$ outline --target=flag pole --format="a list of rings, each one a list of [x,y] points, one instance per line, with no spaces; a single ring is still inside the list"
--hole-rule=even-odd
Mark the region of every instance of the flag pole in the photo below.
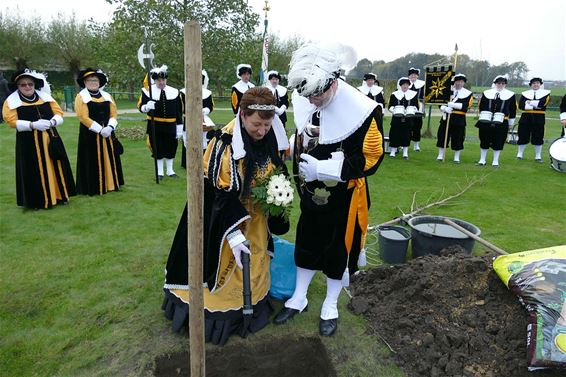
[[[265,13],[264,20],[263,46],[262,51],[262,55],[261,68],[260,73],[259,86],[263,86],[267,80],[268,64],[268,47],[269,43],[268,28],[268,12],[270,9],[269,5],[268,0],[265,0],[265,4],[263,9]]]
[[[446,154],[447,140],[448,136],[448,132],[450,121],[451,113],[448,113],[446,123],[445,134],[443,147],[444,151],[442,159],[442,162],[444,162]],[[457,61],[458,55],[458,47],[456,42],[455,46],[454,59],[454,65],[453,70],[454,68],[454,74],[456,74]]]

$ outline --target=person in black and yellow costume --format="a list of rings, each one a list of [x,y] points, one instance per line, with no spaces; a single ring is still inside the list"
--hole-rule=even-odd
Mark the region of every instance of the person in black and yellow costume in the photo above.
[[[515,93],[507,89],[506,90],[507,80],[505,76],[499,75],[494,78],[492,88],[483,92],[479,105],[479,112],[502,113],[504,117],[501,123],[497,122],[484,122],[478,121],[475,126],[479,128],[480,150],[480,159],[476,164],[483,167],[486,163],[486,159],[489,148],[493,148],[493,154],[492,167],[499,167],[499,158],[500,154],[503,149],[508,133],[509,128],[513,126],[515,121],[517,106]]]
[[[252,72],[252,67],[248,64],[239,64],[236,69],[237,77],[241,79],[232,86],[231,93],[231,104],[234,115],[236,115],[240,108],[239,104],[244,93],[249,89],[255,87],[255,86],[250,80]]]
[[[439,107],[443,114],[441,118],[437,134],[437,141],[438,153],[437,160],[443,161],[445,151],[444,146],[444,142],[448,118],[450,119],[447,144],[454,152],[454,163],[460,164],[460,154],[464,147],[466,120],[466,113],[473,103],[473,92],[463,87],[467,80],[466,76],[462,73],[454,75],[454,84],[452,90],[451,101],[446,105]]]
[[[420,74],[420,70],[416,68],[412,67],[408,70],[408,76],[410,83],[409,89],[413,91],[417,92],[417,102],[418,100],[416,116],[411,120],[410,125],[410,138],[413,142],[413,147],[414,151],[419,152],[420,148],[421,133],[423,121],[424,111],[424,101],[425,81],[418,79]]]
[[[282,217],[270,217],[251,200],[251,192],[257,178],[267,175],[277,167],[286,172],[280,153],[289,147],[284,128],[275,113],[275,99],[267,87],[250,88],[240,100],[240,111],[236,118],[219,131],[209,143],[204,156],[204,275],[205,341],[220,345],[224,345],[234,332],[243,337],[250,333],[257,332],[269,323],[269,317],[273,310],[268,295],[270,284],[270,257],[267,250],[270,233],[282,234],[288,231],[290,223]],[[187,208],[186,206],[173,241],[166,268],[164,312],[167,318],[172,320],[173,331],[179,331],[187,321],[190,302],[187,277]],[[253,310],[253,315],[249,324],[245,324],[242,311],[243,301],[242,295],[243,281],[241,258],[242,253],[250,254],[250,275]]]
[[[289,106],[289,103],[287,89],[279,84],[281,79],[281,75],[276,71],[272,70],[267,73],[268,80],[266,83],[266,87],[269,88],[276,99],[276,103],[277,109],[275,110],[276,114],[282,122],[285,127],[287,120],[286,110]]]
[[[389,110],[393,115],[391,119],[391,125],[389,133],[390,143],[390,157],[395,157],[398,147],[402,147],[403,159],[409,159],[408,151],[411,139],[411,134],[412,124],[416,117],[405,117],[404,113],[397,117],[397,108],[402,107],[406,113],[408,108],[417,109],[418,103],[417,92],[409,89],[410,81],[407,77],[398,78],[397,86],[397,90],[392,93],[389,100]]]
[[[535,161],[542,164],[542,147],[544,143],[545,117],[546,108],[550,101],[550,91],[542,88],[543,82],[542,78],[538,77],[534,77],[529,81],[530,90],[522,92],[519,102],[519,109],[523,111],[518,123],[518,150],[516,158],[521,160],[525,149],[529,142],[534,145],[535,151]]]
[[[17,204],[26,208],[38,209],[42,208],[47,209],[59,204],[66,204],[71,196],[77,195],[71,168],[64,146],[57,129],[63,122],[63,112],[51,95],[44,75],[31,70],[26,69],[15,72],[11,79],[11,89],[15,91],[4,102],[2,113],[4,119],[9,126],[16,129],[16,186]]]
[[[182,138],[183,132],[183,105],[181,99],[179,90],[167,85],[167,80],[168,76],[167,65],[160,66],[162,67],[152,69],[150,73],[152,85],[152,98],[149,98],[149,92],[147,88],[142,88],[142,92],[138,102],[138,109],[144,113],[148,113],[147,120],[147,126],[148,144],[152,150],[156,153],[158,176],[159,180],[164,178],[163,162],[165,159],[166,167],[166,176],[173,178],[178,178],[173,168],[174,159],[176,155],[178,140]],[[156,140],[153,140],[153,136],[149,111],[154,116],[155,136]]]
[[[342,287],[349,284],[349,276],[357,271],[368,222],[369,190],[366,177],[375,173],[382,160],[382,135],[378,128],[376,108],[378,104],[339,78],[343,62],[348,61],[345,48],[325,47],[307,44],[295,51],[291,60],[288,85],[295,89],[292,99],[296,128],[292,151],[295,180],[301,203],[301,212],[296,231],[295,260],[297,267],[296,287],[292,297],[284,303],[284,308],[274,317],[274,324],[281,325],[305,310],[308,304],[307,293],[311,280],[318,269],[326,275],[327,290],[320,316],[319,331],[322,336],[331,336],[337,330],[338,310],[337,303]]]
[[[107,84],[108,79],[104,72],[99,69],[88,68],[79,72],[77,82],[81,89],[75,100],[75,110],[80,123],[77,158],[77,169],[76,173],[78,194],[91,195],[102,195],[110,191],[119,191],[124,182],[120,156],[121,152],[121,146],[114,135],[114,131],[118,125],[117,118],[117,107],[111,95],[102,89]]]
[[[202,124],[203,132],[203,139],[202,147],[204,151],[207,148],[209,131],[213,129],[215,125],[209,116],[209,114],[214,110],[214,103],[212,93],[208,88],[209,78],[206,70],[202,70],[202,103],[203,125]],[[186,136],[185,121],[184,120],[182,154],[181,166],[186,169]],[[183,121],[185,118],[186,89],[184,88],[180,90],[183,112]]]

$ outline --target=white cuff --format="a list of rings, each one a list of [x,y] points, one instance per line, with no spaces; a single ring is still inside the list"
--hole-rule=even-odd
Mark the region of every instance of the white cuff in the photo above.
[[[56,126],[55,127],[60,125],[63,124],[64,120],[63,119],[60,115],[57,114],[53,116],[50,121],[52,122],[52,126]],[[54,125],[53,123],[54,121]]]
[[[461,104],[463,103],[451,102],[453,103],[449,103],[449,106],[453,108],[454,109],[461,110],[463,105]]]
[[[17,131],[22,132],[28,131],[32,131],[31,127],[30,126],[31,122],[29,121],[21,120],[17,120],[16,123],[16,127]]]
[[[99,124],[96,122],[94,120],[89,128],[89,130],[96,133],[100,133],[103,127]]]
[[[118,124],[117,120],[115,119],[117,118],[110,118],[108,122],[108,126],[113,127],[111,128],[116,129]]]
[[[343,162],[343,160],[319,160],[317,164],[317,180],[322,181],[328,181],[326,180],[342,182],[341,177],[341,173]]]
[[[209,113],[211,112],[210,109],[208,107],[204,107],[202,110],[202,114],[205,115],[211,114]]]
[[[226,238],[231,248],[233,248],[237,245],[245,241],[246,241],[246,239],[242,233],[241,230],[237,229],[236,230],[228,234]]]
[[[525,110],[533,110],[533,106],[529,105],[530,104],[525,104]]]
[[[282,105],[280,108],[282,112],[285,112],[287,108],[287,106],[286,105]]]
[[[563,121],[561,120],[566,120],[566,112],[562,112],[561,114],[560,112],[560,120]]]
[[[511,118],[513,119],[509,119],[508,122],[509,126],[513,126],[515,122],[515,118]]]
[[[177,124],[176,126],[176,130],[177,134],[181,134],[183,131],[183,124]]]

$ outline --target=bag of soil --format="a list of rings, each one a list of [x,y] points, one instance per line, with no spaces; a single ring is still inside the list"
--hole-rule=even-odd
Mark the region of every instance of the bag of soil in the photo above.
[[[497,257],[492,266],[502,281],[506,284],[510,291],[517,295],[520,301],[527,310],[529,315],[529,323],[527,327],[527,347],[528,369],[533,370],[547,368],[566,368],[566,245],[563,245],[501,256]]]

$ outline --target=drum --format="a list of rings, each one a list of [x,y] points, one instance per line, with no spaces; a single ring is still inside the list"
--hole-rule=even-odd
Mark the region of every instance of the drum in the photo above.
[[[412,117],[416,116],[416,112],[417,108],[414,106],[408,106],[405,111],[405,116],[408,117]]]
[[[386,136],[384,138],[384,153],[390,153],[389,142],[389,138],[390,137]]]
[[[404,117],[405,115],[405,107],[401,105],[396,105],[398,106],[394,106],[393,112],[393,116],[396,117]]]
[[[497,112],[493,114],[493,117],[492,122],[497,125],[503,124],[504,122],[505,113]]]
[[[479,122],[486,123],[491,123],[493,113],[489,111],[481,111],[479,115]]]
[[[549,149],[550,158],[551,166],[554,169],[559,172],[566,173],[566,137],[562,137],[553,141]]]

